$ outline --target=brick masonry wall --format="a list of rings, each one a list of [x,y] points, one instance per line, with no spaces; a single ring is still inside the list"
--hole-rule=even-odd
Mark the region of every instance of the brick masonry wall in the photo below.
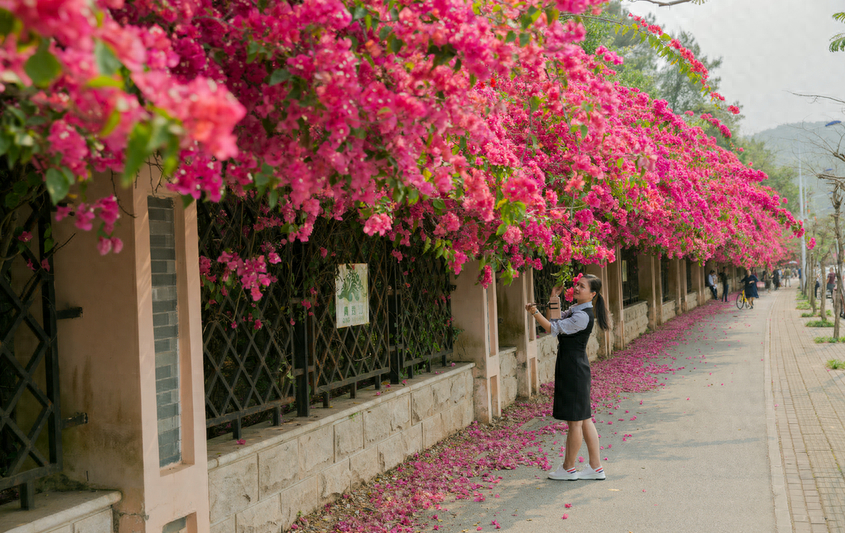
[[[212,533],[232,533],[287,530],[299,513],[307,513],[336,498],[351,488],[397,466],[407,457],[431,446],[472,422],[474,415],[472,383],[472,364],[459,364],[438,374],[423,374],[408,381],[406,386],[384,390],[379,397],[371,390],[359,390],[356,400],[336,399],[330,409],[312,409],[312,419],[286,417],[281,428],[262,424],[244,429],[246,445],[238,446],[228,435],[208,440],[210,517]]]
[[[174,216],[174,207],[172,199],[148,197],[150,236],[154,338],[155,344],[157,408],[160,467],[181,461],[180,407],[179,401],[178,329],[176,260]]]

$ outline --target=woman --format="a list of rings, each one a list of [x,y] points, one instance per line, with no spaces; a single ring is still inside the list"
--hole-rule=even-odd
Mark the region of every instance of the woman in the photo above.
[[[828,297],[832,299],[833,292],[835,287],[836,275],[832,266],[830,269],[827,277],[826,288],[829,295]]]
[[[586,353],[586,348],[595,320],[604,331],[608,329],[608,317],[604,300],[600,292],[602,285],[600,278],[590,275],[585,275],[576,281],[573,291],[575,304],[559,318],[550,322],[536,310],[536,304],[529,304],[524,307],[547,332],[557,336],[559,344],[555,372],[555,384],[553,404],[553,418],[567,421],[568,429],[564,463],[556,470],[548,473],[548,478],[556,480],[604,480],[606,476],[600,463],[599,435],[592,421],[590,398],[591,377],[589,360]],[[590,465],[579,472],[574,467],[582,442],[586,442]],[[552,297],[560,296],[563,286],[555,286],[552,291]]]
[[[758,279],[755,271],[753,268],[750,273],[745,276],[741,281],[744,285],[744,289],[746,298],[749,302],[751,310],[754,308],[754,299],[758,298],[757,285]]]

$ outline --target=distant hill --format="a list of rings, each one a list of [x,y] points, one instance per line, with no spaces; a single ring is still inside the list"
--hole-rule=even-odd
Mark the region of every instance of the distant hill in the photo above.
[[[812,194],[816,212],[828,211],[829,203],[826,197],[826,188],[814,175],[832,169],[837,175],[845,176],[845,164],[835,159],[829,154],[828,149],[838,149],[845,154],[845,122],[825,127],[827,122],[807,122],[803,123],[784,124],[762,131],[750,137],[754,140],[763,141],[770,150],[775,154],[777,163],[794,170],[796,185],[799,168],[799,152],[804,184],[808,189],[808,195]]]
[[[845,153],[845,122],[827,127],[825,122],[813,122],[811,123],[802,123],[784,124],[755,134],[751,138],[755,140],[763,141],[770,150],[776,154],[778,164],[798,170],[798,157],[800,152],[805,178],[812,174],[834,167],[835,162],[825,150],[825,146],[835,147],[841,142]]]

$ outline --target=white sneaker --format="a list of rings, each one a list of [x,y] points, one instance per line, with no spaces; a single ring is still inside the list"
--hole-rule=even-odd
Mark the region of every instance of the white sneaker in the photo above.
[[[579,479],[577,471],[568,472],[568,471],[564,469],[563,464],[556,470],[548,473],[548,478],[555,480],[575,480]]]
[[[606,476],[602,466],[597,469],[598,470],[594,470],[589,465],[577,473],[577,479],[584,480],[605,480]]]

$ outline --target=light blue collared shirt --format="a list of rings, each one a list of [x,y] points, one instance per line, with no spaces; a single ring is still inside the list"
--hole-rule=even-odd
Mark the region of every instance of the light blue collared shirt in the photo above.
[[[593,307],[591,301],[586,303],[573,305],[568,310],[563,313],[561,318],[550,321],[551,325],[551,334],[555,336],[562,334],[570,335],[586,329],[589,323],[589,317],[584,310]]]

